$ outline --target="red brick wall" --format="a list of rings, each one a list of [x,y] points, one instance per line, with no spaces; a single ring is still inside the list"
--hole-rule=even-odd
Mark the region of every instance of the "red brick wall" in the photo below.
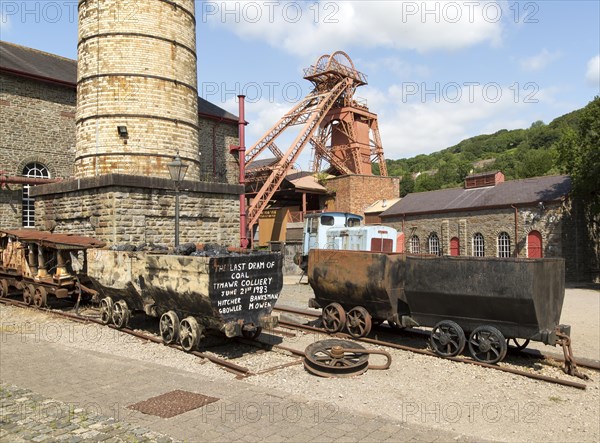
[[[400,192],[399,177],[388,177],[357,175],[347,175],[327,180],[326,188],[331,192],[335,192],[335,199],[329,203],[326,209],[330,211],[349,212],[364,216],[364,210],[377,200],[398,198]]]

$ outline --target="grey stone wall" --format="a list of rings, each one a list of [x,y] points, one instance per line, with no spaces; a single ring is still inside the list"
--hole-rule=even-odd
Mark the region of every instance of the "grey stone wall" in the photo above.
[[[112,175],[36,187],[36,224],[46,230],[92,236],[111,244],[130,243],[136,245],[149,242],[165,245],[174,245],[175,195],[168,180],[118,175]],[[239,186],[185,182],[180,197],[180,242],[215,243],[231,246],[239,246]]]
[[[73,176],[73,167],[75,156],[75,116],[76,92],[73,87],[55,85],[14,76],[2,73],[0,77],[0,108],[2,115],[0,122],[0,170],[12,175],[21,175],[26,164],[33,162],[39,162],[48,168],[52,178],[69,178]],[[229,145],[239,145],[237,125],[225,121],[221,122],[200,117],[200,155],[202,172],[201,181],[238,184],[239,174],[238,156],[229,152]],[[0,189],[0,228],[9,229],[21,227],[22,185],[7,185],[6,189]],[[137,172],[131,168],[131,173]],[[213,169],[213,156],[215,161]]]
[[[75,141],[75,90],[69,87],[39,82],[2,73],[0,77],[0,108],[2,116],[0,120],[0,169],[10,175],[22,175],[24,166],[32,162],[39,162],[49,169],[51,178],[72,176]],[[21,226],[21,185],[7,185],[7,189],[0,189],[0,226],[4,228],[16,228]]]

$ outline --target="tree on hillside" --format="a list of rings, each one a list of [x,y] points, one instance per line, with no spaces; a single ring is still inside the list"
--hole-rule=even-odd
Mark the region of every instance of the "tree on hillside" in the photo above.
[[[566,129],[556,146],[557,154],[557,162],[562,171],[572,176],[574,193],[589,201],[594,214],[600,214],[600,96],[598,96],[584,108],[580,118],[578,130]]]
[[[415,184],[415,182],[412,178],[410,174],[405,174],[402,178],[400,182],[400,197],[404,197],[408,194],[414,192]]]

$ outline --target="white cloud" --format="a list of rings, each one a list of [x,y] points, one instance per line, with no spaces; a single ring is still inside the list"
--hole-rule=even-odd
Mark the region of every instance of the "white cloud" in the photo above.
[[[588,84],[592,86],[600,89],[600,54],[590,59],[587,65],[586,80]]]
[[[535,111],[534,103],[525,103],[525,97],[532,91],[520,91],[519,95],[508,85],[497,87],[474,86],[470,88],[463,86],[459,97],[454,88],[449,88],[444,92],[444,86],[440,85],[440,93],[436,95],[426,95],[425,85],[418,85],[419,92],[411,96],[413,84],[396,84],[380,95],[388,97],[387,105],[379,113],[379,125],[386,158],[391,159],[410,157],[420,154],[428,154],[451,146],[466,138],[483,133],[493,133],[501,129],[511,129],[527,127],[537,118],[525,108],[529,105],[531,111]],[[540,91],[531,99],[544,101],[552,92]],[[433,90],[436,88],[430,85],[426,89]]]
[[[388,73],[400,80],[412,79],[417,78],[427,77],[431,75],[431,71],[427,66],[418,64],[413,64],[396,56],[390,56],[375,59],[361,60],[355,60],[355,65],[363,67],[364,71],[371,73],[384,72]]]
[[[538,71],[543,69],[555,61],[559,59],[563,55],[558,51],[550,52],[545,47],[540,53],[530,57],[521,60],[521,66],[523,70],[530,71]]]
[[[314,56],[353,46],[369,48],[380,47],[426,51],[441,49],[446,50],[455,50],[486,42],[497,45],[501,39],[503,10],[498,2],[406,1],[368,1],[310,2],[302,3],[302,11],[297,9],[301,2],[276,2],[272,9],[267,7],[270,2],[239,2],[228,1],[219,3],[207,2],[200,13],[201,19],[213,26],[224,26],[242,38],[260,40],[293,54]]]
[[[453,145],[466,138],[485,133],[493,133],[501,129],[527,128],[533,121],[543,118],[535,113],[539,108],[524,102],[526,97],[551,105],[555,90],[539,90],[533,97],[530,90],[516,92],[508,85],[489,87],[483,85],[468,87],[463,84],[459,100],[453,89],[440,86],[438,96],[427,95],[426,90],[434,90],[435,86],[420,84],[418,93],[410,94],[412,83],[394,85],[386,90],[370,87],[364,88],[362,95],[367,98],[370,110],[378,114],[380,131],[386,159],[395,159],[430,153]],[[249,122],[246,144],[248,149],[289,110],[293,107],[292,103],[264,99],[246,105],[246,118]],[[297,126],[287,131],[276,143],[284,153],[288,150],[301,127]],[[310,168],[311,147],[307,145],[296,163],[301,170]],[[219,106],[237,114],[237,103],[233,98]],[[268,150],[260,158],[273,157]]]

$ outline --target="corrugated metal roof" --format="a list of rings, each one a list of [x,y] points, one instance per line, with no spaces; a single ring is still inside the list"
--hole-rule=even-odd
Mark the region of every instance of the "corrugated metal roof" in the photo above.
[[[274,158],[267,158],[265,159],[259,159],[255,160],[251,163],[246,165],[246,169],[249,173],[250,172],[256,169],[260,169],[268,166],[272,166],[276,164],[279,160],[280,159]]]
[[[491,207],[501,207],[515,205],[535,204],[541,202],[559,201],[571,192],[571,181],[569,176],[550,176],[508,181],[494,186],[470,189],[456,188],[427,192],[409,194],[389,209],[381,214],[382,219],[405,214],[417,214],[441,212],[450,212]]]
[[[401,200],[400,198],[393,198],[391,199],[384,199],[378,200],[366,208],[364,211],[365,214],[380,213],[391,208],[395,204]]]
[[[298,172],[290,171],[290,172],[285,179],[293,185],[297,189],[301,190],[305,190],[313,192],[317,192],[326,193],[327,189],[319,183],[312,173],[304,171]]]
[[[23,46],[3,41],[0,41],[0,69],[8,70],[69,84],[69,86],[75,87],[77,82],[77,61]],[[237,121],[237,116],[198,96],[198,112],[205,115]]]
[[[52,233],[44,231],[39,231],[38,230],[0,230],[0,234],[15,238],[20,241],[33,243],[57,249],[76,249],[99,248],[104,247],[106,243],[91,237],[85,237],[76,235]]]

